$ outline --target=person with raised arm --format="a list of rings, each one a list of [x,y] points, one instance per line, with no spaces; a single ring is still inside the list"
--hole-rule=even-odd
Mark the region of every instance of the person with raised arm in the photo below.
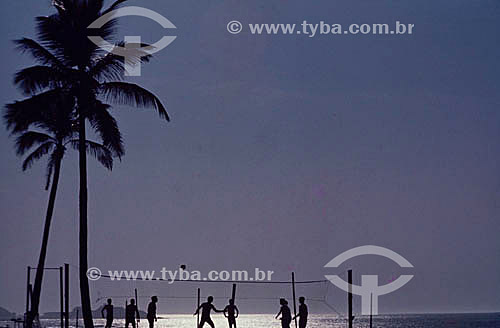
[[[129,328],[128,327],[131,323],[133,328],[136,328],[136,318],[138,323],[140,320],[140,315],[134,299],[131,299],[129,304],[126,306],[125,315],[125,328]]]
[[[225,312],[222,310],[217,310],[212,303],[213,301],[213,296],[208,296],[207,300],[208,301],[201,304],[193,315],[197,315],[198,314],[200,310],[202,310],[201,315],[200,323],[198,328],[202,328],[203,327],[205,323],[208,323],[212,328],[216,328],[210,316],[211,310],[214,310],[214,312]]]

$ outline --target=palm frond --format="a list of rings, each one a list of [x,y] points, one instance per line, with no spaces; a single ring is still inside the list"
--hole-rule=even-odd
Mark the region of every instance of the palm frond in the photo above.
[[[88,36],[98,36],[106,40],[112,39],[116,29],[117,19],[112,19],[105,24],[101,28],[93,29],[87,27],[101,16],[102,3],[99,4],[100,0],[84,1],[65,1],[64,6],[64,10],[58,10],[58,14],[53,15],[46,17],[36,17],[38,37],[44,45],[60,58],[70,67],[88,68],[91,64],[93,59],[104,53],[104,50],[89,40]]]
[[[28,129],[32,124],[43,120],[43,114],[41,110],[44,104],[52,103],[51,102],[57,94],[54,90],[50,90],[41,94],[36,95],[21,101],[16,101],[5,106],[4,120],[8,130],[11,130],[12,133],[17,133]]]
[[[24,171],[31,167],[34,163],[34,162],[38,160],[45,155],[49,153],[54,145],[53,142],[49,141],[41,145],[26,158],[23,163],[22,166],[23,171]]]
[[[107,53],[106,55],[96,59],[88,73],[92,76],[92,77],[101,81],[119,81],[123,80],[125,71],[125,63],[132,65],[140,63],[145,63],[149,62],[152,56],[145,51],[136,50],[138,51],[129,51],[127,57],[125,58],[112,52]],[[115,47],[125,47],[125,42],[120,42],[115,45]],[[147,47],[147,44],[141,44],[140,47]]]
[[[62,87],[66,78],[64,74],[59,70],[54,68],[54,67],[38,65],[23,69],[15,74],[14,82],[21,90],[25,94],[34,94],[42,91],[48,88],[51,89]]]
[[[104,0],[90,0],[83,4],[87,7],[85,9],[90,12],[93,14],[91,15],[99,15],[103,8],[104,2]]]
[[[32,39],[25,38],[18,40],[13,41],[17,45],[16,49],[23,53],[29,53],[35,60],[44,65],[48,65],[56,67],[61,67],[63,66],[61,61],[47,49],[43,46],[34,40]]]
[[[16,151],[19,156],[23,155],[31,148],[35,145],[43,144],[48,141],[55,143],[55,139],[48,135],[44,133],[33,131],[28,131],[21,134],[16,140]]]
[[[73,98],[66,95],[59,89],[54,89],[36,95],[21,101],[17,101],[6,105],[6,110],[4,114],[4,120],[7,127],[13,133],[18,133],[28,129],[31,125],[54,131],[57,129],[58,121],[60,118],[56,115],[62,113],[60,109],[63,108],[72,109]]]
[[[108,148],[101,144],[91,141],[87,140],[85,144],[87,153],[95,158],[105,167],[109,170],[112,170],[113,166],[113,154]],[[79,151],[79,140],[75,139],[70,141],[70,145],[76,150]]]
[[[140,108],[153,108],[157,110],[160,116],[160,117],[170,121],[167,111],[159,99],[152,93],[136,84],[123,82],[108,82],[100,84],[99,91],[104,98],[108,102],[120,105],[131,105]]]
[[[109,53],[97,59],[94,63],[88,73],[94,78],[100,81],[119,81],[123,79],[124,75],[124,61],[123,57],[118,56],[112,53]]]
[[[122,137],[116,121],[108,111],[111,106],[98,101],[93,105],[93,110],[88,117],[91,126],[97,134],[99,134],[104,146],[110,150],[115,157],[121,158],[124,154],[124,149]]]
[[[129,0],[116,0],[111,6],[104,11],[103,10],[102,15],[106,14],[114,10],[119,8],[119,6]]]

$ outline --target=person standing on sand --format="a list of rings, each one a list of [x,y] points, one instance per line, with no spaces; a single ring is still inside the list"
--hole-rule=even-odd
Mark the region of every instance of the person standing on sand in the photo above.
[[[134,299],[130,299],[130,304],[126,306],[125,317],[125,328],[128,328],[130,322],[130,325],[131,323],[133,328],[136,328],[136,317],[138,323],[140,320],[140,315]]]
[[[305,303],[305,297],[299,297],[299,304],[300,302],[299,309],[299,313],[291,320],[295,320],[298,316],[299,318],[299,328],[306,328],[307,322],[308,312],[308,308],[306,304]]]
[[[239,316],[239,312],[238,308],[234,304],[234,299],[230,299],[229,301],[229,305],[226,306],[223,311],[224,311],[224,315],[228,320],[229,328],[236,328],[236,321],[235,319]]]
[[[197,315],[201,308],[202,312],[199,327],[197,328],[201,328],[203,327],[205,323],[208,323],[212,328],[216,328],[210,316],[210,313],[212,309],[216,312],[223,312],[223,310],[217,310],[212,303],[213,301],[213,296],[208,296],[207,301],[207,302],[201,304],[193,315]]]
[[[107,299],[107,304],[102,308],[101,312],[102,318],[106,318],[106,321],[105,328],[111,328],[114,317],[113,316],[113,310],[112,299]],[[106,312],[106,317],[104,316],[104,312]]]
[[[154,328],[154,322],[158,321],[157,320],[156,312],[157,308],[156,309],[156,304],[158,301],[158,300],[157,296],[152,296],[151,299],[151,301],[148,306],[147,311],[147,318],[149,323],[149,327],[152,328]]]
[[[281,313],[281,319],[280,317],[282,328],[290,328],[290,324],[292,319],[291,314],[290,308],[288,307],[288,303],[284,298],[280,298],[280,303],[281,307],[279,312],[276,316],[276,320],[278,318]]]

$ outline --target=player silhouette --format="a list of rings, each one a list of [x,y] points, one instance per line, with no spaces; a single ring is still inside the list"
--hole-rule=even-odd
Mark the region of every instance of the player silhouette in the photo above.
[[[280,303],[281,307],[279,312],[276,316],[276,320],[278,318],[281,313],[281,319],[280,317],[282,328],[289,328],[291,320],[292,320],[290,308],[288,307],[288,303],[285,298],[280,298]]]
[[[224,315],[228,320],[228,322],[229,328],[236,328],[236,321],[235,319],[239,316],[239,312],[238,308],[234,304],[234,299],[230,299],[228,304],[224,309]]]
[[[299,328],[306,328],[307,322],[308,312],[308,308],[306,304],[305,303],[305,297],[299,297],[299,304],[300,302],[299,309],[299,313],[291,320],[295,320],[298,316],[299,318]]]
[[[156,302],[157,304],[158,300],[157,296],[152,296],[151,299],[151,301],[148,306],[147,311],[147,318],[149,323],[149,327],[152,328],[154,328],[154,322],[157,321],[156,310],[157,310],[156,306]]]
[[[223,312],[223,310],[217,310],[212,303],[213,301],[213,296],[208,296],[207,301],[208,302],[203,303],[199,306],[194,314],[195,315],[197,315],[201,308],[202,312],[199,327],[197,328],[201,328],[203,327],[205,323],[207,323],[213,328],[215,328],[215,326],[212,320],[211,321],[210,313],[212,309],[216,312]]]
[[[107,299],[107,304],[102,308],[101,312],[102,318],[106,318],[106,321],[105,328],[111,328],[114,317],[113,316],[113,310],[112,299]],[[104,316],[104,312],[106,312],[106,317]]]
[[[130,323],[131,323],[133,328],[136,328],[136,324],[135,319],[137,318],[138,323],[140,320],[140,315],[134,299],[130,299],[130,304],[126,306],[125,317],[126,317],[125,328],[128,328],[129,324]]]

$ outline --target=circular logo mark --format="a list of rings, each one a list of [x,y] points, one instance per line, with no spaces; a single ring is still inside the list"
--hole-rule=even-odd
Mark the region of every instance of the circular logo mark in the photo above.
[[[227,29],[229,33],[233,34],[237,34],[241,32],[243,28],[242,23],[238,21],[234,20],[232,21],[230,21],[227,25]]]
[[[102,273],[101,273],[100,269],[96,268],[97,267],[92,267],[87,270],[87,276],[89,280],[95,281],[100,279]]]
[[[367,315],[371,313],[378,314],[378,297],[393,292],[402,287],[412,279],[414,275],[402,275],[390,283],[385,285],[378,285],[378,275],[361,275],[361,285],[352,285],[342,279],[337,275],[326,275],[325,277],[337,287],[347,292],[361,296],[362,308],[362,314]],[[354,248],[344,252],[339,255],[326,264],[325,267],[339,267],[342,263],[351,258],[362,255],[379,255],[390,259],[403,268],[413,268],[412,264],[399,254],[389,249],[378,246],[371,245],[367,245]]]

